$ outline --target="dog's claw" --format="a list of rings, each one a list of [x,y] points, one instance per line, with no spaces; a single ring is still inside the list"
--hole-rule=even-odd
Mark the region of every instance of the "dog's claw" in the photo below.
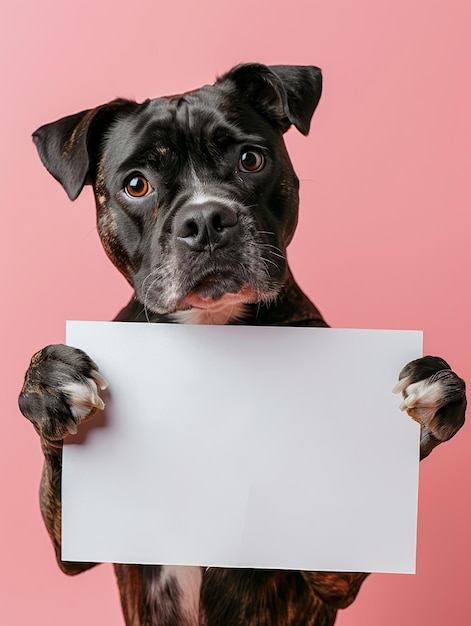
[[[94,401],[93,406],[100,410],[102,410],[105,408],[105,404],[101,398],[102,397],[97,396]]]
[[[392,390],[393,393],[397,394],[401,393],[407,388],[411,381],[411,377],[404,377],[396,383]]]
[[[108,383],[101,373],[96,370],[94,370],[90,373],[92,378],[95,382],[100,390],[104,390],[108,388]],[[97,407],[100,408],[104,408],[104,404],[103,407]]]
[[[77,434],[78,430],[77,424],[71,419],[66,419],[65,424],[66,428],[70,435],[74,435]]]

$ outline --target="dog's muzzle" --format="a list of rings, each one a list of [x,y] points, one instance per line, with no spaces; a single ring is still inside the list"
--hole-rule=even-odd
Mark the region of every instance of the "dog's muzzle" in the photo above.
[[[227,270],[232,256],[230,248],[236,245],[240,235],[241,227],[236,209],[216,199],[204,203],[190,202],[178,210],[174,223],[174,240],[180,254],[190,259],[190,264],[194,266],[200,263],[204,256],[206,268],[185,297],[179,304],[179,308],[195,307],[200,308],[210,308],[233,302],[252,301],[255,297],[254,291],[248,289],[233,272]],[[221,264],[221,257],[225,260]]]
[[[269,255],[275,246],[264,242],[261,234],[265,229],[257,223],[255,213],[241,203],[228,197],[218,196],[213,191],[212,195],[191,197],[181,204],[177,201],[156,230],[149,249],[148,261],[137,274],[135,282],[136,293],[146,309],[162,314],[170,314],[191,309],[219,310],[224,307],[267,301],[276,296],[282,280],[284,267],[279,263],[280,259],[272,260]]]

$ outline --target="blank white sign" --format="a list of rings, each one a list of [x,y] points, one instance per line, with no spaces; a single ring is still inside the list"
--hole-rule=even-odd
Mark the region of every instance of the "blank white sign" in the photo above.
[[[182,325],[88,322],[67,322],[67,344],[82,348],[95,360],[109,384],[105,415],[93,417],[85,434],[68,438],[63,453],[63,560],[343,571],[415,572],[419,439],[420,427],[397,408],[401,400],[390,392],[404,363],[421,356],[422,332],[414,331],[347,330],[341,329]]]

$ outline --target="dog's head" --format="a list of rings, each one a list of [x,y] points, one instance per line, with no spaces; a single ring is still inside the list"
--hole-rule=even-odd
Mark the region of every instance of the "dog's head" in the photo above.
[[[296,228],[298,207],[298,182],[284,145],[283,134],[292,124],[306,136],[321,93],[321,73],[317,67],[244,65],[236,67],[209,86],[180,95],[149,100],[141,104],[126,100],[118,100],[41,127],[33,136],[41,158],[48,171],[61,183],[73,201],[86,183],[93,185],[96,200],[98,230],[108,256],[134,288],[136,297],[149,312],[169,314],[194,308],[212,311],[225,308],[236,311],[245,303],[263,303],[276,298],[287,274],[286,249]]]

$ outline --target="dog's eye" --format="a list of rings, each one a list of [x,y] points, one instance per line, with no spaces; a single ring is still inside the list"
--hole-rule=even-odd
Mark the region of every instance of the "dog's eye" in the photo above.
[[[139,198],[145,196],[152,189],[149,183],[145,177],[141,175],[134,175],[127,180],[124,188],[127,195],[133,198]]]
[[[247,172],[256,172],[260,170],[264,167],[265,163],[265,159],[264,155],[260,152],[255,150],[249,150],[242,152],[239,161],[239,170]]]

